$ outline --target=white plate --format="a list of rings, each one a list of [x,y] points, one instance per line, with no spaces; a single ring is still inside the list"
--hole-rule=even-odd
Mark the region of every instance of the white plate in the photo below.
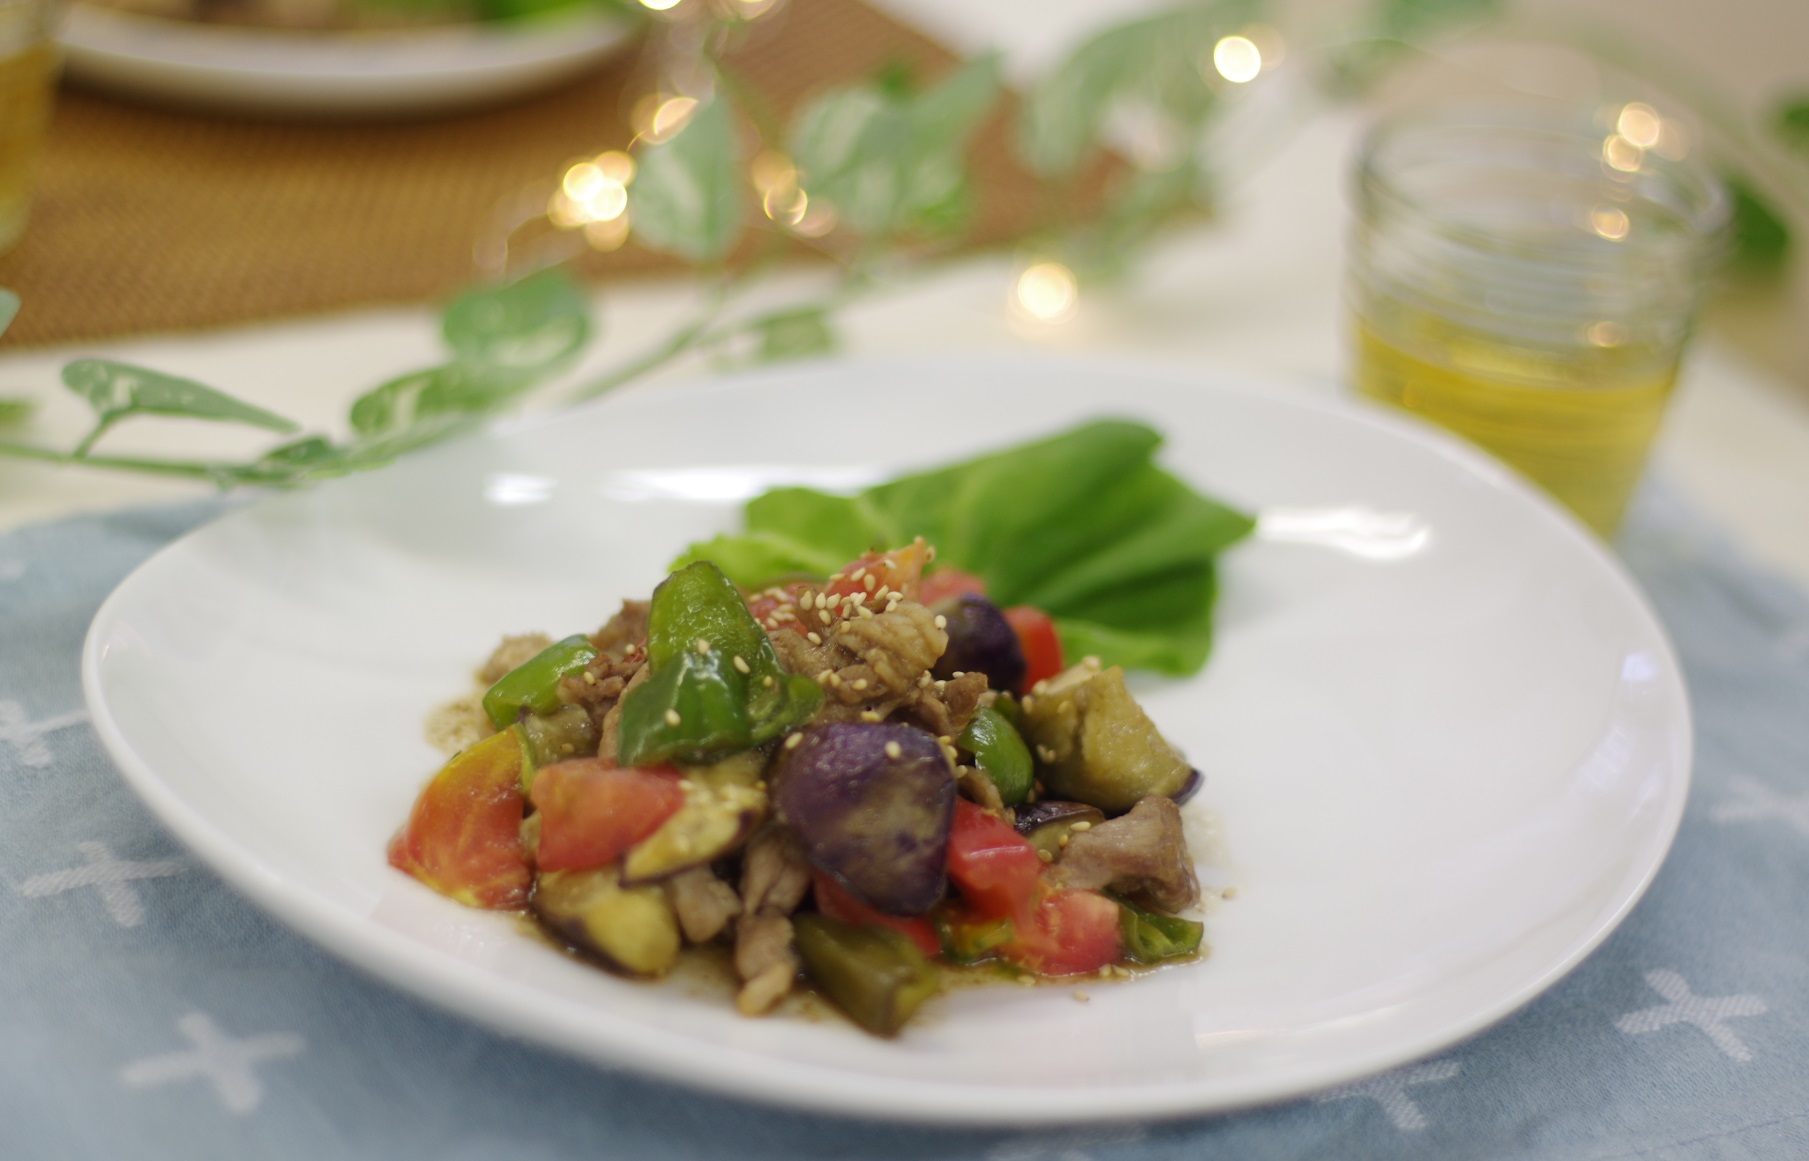
[[[472,24],[370,32],[293,32],[144,17],[78,2],[71,4],[60,34],[67,72],[74,80],[125,95],[240,112],[347,117],[442,112],[485,106],[550,87],[579,74],[626,43],[630,29],[623,20],[607,13],[586,12],[518,25]]]
[[[342,956],[453,1010],[592,1059],[763,1100],[849,1113],[956,1122],[1041,1122],[1210,1111],[1296,1095],[1434,1053],[1524,1005],[1581,960],[1623,918],[1658,868],[1679,821],[1687,787],[1691,736],[1684,686],[1662,629],[1617,563],[1573,521],[1489,461],[1431,430],[1334,402],[1118,365],[950,357],[919,362],[822,363],[694,387],[641,391],[560,421],[528,424],[230,515],[166,549],[132,575],[98,612],[85,648],[85,687],[96,728],[133,786],[183,840],[254,899]],[[1102,411],[1147,418],[1168,433],[1165,463],[1203,488],[1264,513],[1264,533],[1226,561],[1217,655],[1197,680],[1145,683],[1148,711],[1210,776],[1202,802],[1222,816],[1235,862],[1207,872],[1239,889],[1209,917],[1210,959],[1073,999],[1071,987],[968,989],[941,999],[897,1042],[875,1040],[838,1021],[738,1018],[720,996],[617,980],[524,937],[513,918],[462,909],[385,866],[383,848],[438,759],[422,740],[421,721],[504,631],[587,629],[660,580],[663,565],[687,540],[734,526],[740,500],[779,479],[848,484],[1040,434]]]

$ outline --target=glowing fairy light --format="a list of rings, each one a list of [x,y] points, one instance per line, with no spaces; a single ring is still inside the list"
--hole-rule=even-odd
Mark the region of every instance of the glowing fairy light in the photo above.
[[[1644,163],[1644,149],[1633,141],[1617,132],[1605,139],[1602,151],[1603,161],[1611,168],[1622,173],[1632,174],[1640,171]]]
[[[1248,83],[1262,72],[1263,62],[1262,53],[1251,39],[1239,34],[1221,38],[1214,47],[1212,57],[1214,68],[1226,80],[1236,84]]]
[[[1641,102],[1631,102],[1624,106],[1617,117],[1616,126],[1618,134],[1642,149],[1651,149],[1660,142],[1664,126],[1663,120],[1651,106]]]
[[[1630,228],[1630,220],[1625,212],[1616,207],[1599,205],[1590,210],[1590,229],[1599,236],[1610,241],[1620,241],[1626,237]]]
[[[618,151],[610,151],[592,159],[572,164],[562,175],[559,188],[549,200],[546,212],[556,226],[567,229],[623,219],[628,203],[627,185],[633,178],[634,166],[633,159]]]
[[[1015,301],[1029,316],[1043,322],[1061,322],[1075,312],[1078,299],[1078,282],[1072,271],[1063,264],[1055,262],[1041,262],[1028,267],[1018,277],[1014,290]]]
[[[680,0],[638,0],[642,6],[650,10],[664,12],[676,7]]]

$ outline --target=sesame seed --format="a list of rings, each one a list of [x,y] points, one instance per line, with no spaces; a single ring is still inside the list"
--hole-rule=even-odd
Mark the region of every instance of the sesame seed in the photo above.
[[[876,711],[870,710],[860,712],[859,719],[864,722],[877,722],[882,720],[881,714]]]
[[[940,630],[945,630],[948,622],[946,616],[939,614],[934,617],[934,627]]]
[[[822,624],[829,625],[832,621],[830,613],[826,610],[819,609],[817,613]]]
[[[1034,698],[1027,694],[1022,700],[1019,707],[1025,712],[1030,712],[1033,706]]]
[[[871,609],[861,606],[858,611],[862,618],[872,618],[874,615]]]
[[[1058,842],[1058,846],[1064,849],[1068,847],[1071,840],[1071,835],[1065,834],[1059,837]]]
[[[894,593],[887,585],[882,584],[874,593],[874,600],[895,599],[902,595]]]
[[[682,720],[680,714],[674,709],[669,708],[665,711],[664,718],[667,725],[671,727],[676,727],[680,725]]]
[[[951,678],[958,679],[965,677],[966,676],[965,671],[954,671]]]
[[[870,592],[873,591],[877,584],[877,578],[872,575],[867,575],[862,581],[863,587]]]
[[[1092,821],[1083,820],[1072,824],[1070,829],[1075,832],[1084,832],[1091,829],[1093,825]]]
[[[896,760],[902,757],[902,748],[899,742],[895,741],[890,741],[885,744],[884,750],[887,756],[892,759]]]
[[[828,583],[833,584],[838,582],[844,579],[844,573],[838,572],[831,575],[828,579]]]
[[[1046,745],[1038,744],[1036,747],[1037,756],[1046,763],[1052,763],[1056,761],[1057,757],[1056,753]]]
[[[768,674],[763,677],[762,681],[762,685],[767,688],[773,688],[776,683],[773,675]]]
[[[744,658],[739,655],[734,655],[731,660],[735,669],[743,675],[747,675],[751,673],[751,668]]]
[[[931,685],[933,681],[931,673],[926,670],[920,676],[918,683],[920,687],[927,687]]]
[[[814,645],[821,645],[824,641],[817,632],[811,631],[806,635],[809,642]]]
[[[695,646],[697,653],[701,655],[707,655],[710,650],[710,643],[704,638],[701,637],[696,640]]]
[[[1225,887],[1220,893],[1220,898],[1228,900],[1236,897],[1237,889],[1234,885]]]
[[[929,546],[926,551],[925,559],[927,563],[934,562],[937,557],[937,549],[933,546]]]
[[[938,736],[938,743],[945,746],[952,745],[953,741],[952,737],[947,735]]]
[[[794,733],[788,736],[784,744],[784,748],[788,750],[793,750],[797,748],[801,745],[804,739],[802,733]]]
[[[862,691],[868,688],[868,681],[864,678],[857,678],[852,683],[852,688],[858,691]]]
[[[1074,999],[1078,1002],[1086,1003],[1090,1001],[1090,997],[1086,992],[1079,990],[1075,990],[1072,994]]]
[[[816,679],[819,684],[828,682],[833,675],[833,669],[826,668],[818,674]]]
[[[839,687],[843,684],[843,679],[839,674],[831,672],[827,682],[832,686]]]
[[[810,591],[806,591],[799,600],[799,605],[804,609],[808,610],[812,608],[816,597],[815,593]]]
[[[852,573],[849,579],[858,582],[862,581],[867,575],[867,569],[863,566]]]
[[[597,679],[595,673],[587,669],[584,673],[584,679],[587,684],[593,685],[597,683]]]
[[[677,784],[678,788],[682,791],[691,791],[695,789],[695,784],[688,779],[680,779]]]

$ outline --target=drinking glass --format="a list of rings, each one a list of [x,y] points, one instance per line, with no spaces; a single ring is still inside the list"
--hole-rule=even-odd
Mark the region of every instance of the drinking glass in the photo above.
[[[1588,111],[1527,103],[1454,104],[1402,114],[1373,129],[1359,153],[1348,269],[1356,389],[1363,395],[1413,411],[1474,441],[1543,486],[1605,538],[1617,528],[1656,434],[1710,274],[1722,250],[1730,202],[1719,182],[1692,158],[1681,124],[1636,101]]]
[[[31,184],[51,108],[60,58],[53,36],[57,7],[53,0],[0,0],[0,252],[13,246],[23,230],[30,202]]]

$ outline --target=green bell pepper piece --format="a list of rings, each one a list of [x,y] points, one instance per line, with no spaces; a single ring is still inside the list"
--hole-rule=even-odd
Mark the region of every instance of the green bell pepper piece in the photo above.
[[[494,726],[500,731],[515,723],[524,707],[536,713],[549,714],[561,707],[557,692],[562,677],[584,669],[599,653],[586,636],[578,634],[556,642],[507,674],[492,686],[482,700],[483,708]]]
[[[1203,934],[1203,923],[1174,916],[1158,914],[1119,899],[1121,932],[1126,955],[1134,962],[1148,964],[1193,954],[1199,949]]]
[[[827,996],[860,1026],[883,1037],[893,1035],[908,1021],[922,1003],[940,990],[940,973],[904,934],[878,926],[852,926],[811,911],[794,916],[797,947],[807,975]]]
[[[653,764],[672,760],[701,763],[764,743],[809,720],[823,706],[824,691],[808,677],[786,674],[766,633],[749,612],[739,591],[714,564],[701,560],[671,574],[653,593],[649,615],[648,658],[650,676],[622,697],[617,761],[623,766]]]
[[[1006,717],[993,708],[983,707],[977,711],[959,740],[960,746],[974,755],[975,763],[994,785],[1006,807],[1020,805],[1029,797],[1033,784],[1033,762],[1027,746],[1017,731]]]

